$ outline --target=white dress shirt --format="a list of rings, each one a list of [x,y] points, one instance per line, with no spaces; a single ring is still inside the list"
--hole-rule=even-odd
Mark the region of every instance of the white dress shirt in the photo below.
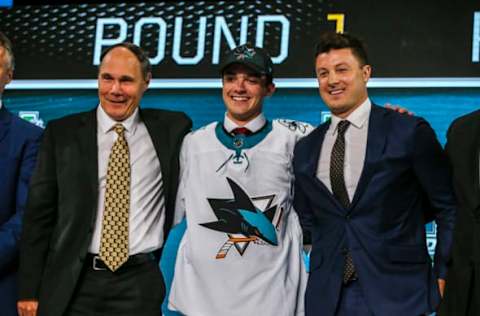
[[[154,251],[163,245],[163,227],[165,220],[165,206],[163,184],[159,160],[152,142],[145,125],[141,120],[137,108],[132,115],[121,123],[125,128],[125,137],[129,147],[131,171],[130,198],[129,225],[129,255]],[[97,254],[99,251],[103,216],[108,162],[111,149],[118,136],[113,127],[117,122],[108,116],[99,104],[97,111],[98,171],[99,194],[97,215],[94,232],[89,252]]]
[[[265,125],[266,121],[266,119],[263,113],[260,113],[259,115],[242,127],[248,128],[246,129],[250,130],[253,134],[259,130]],[[231,132],[236,128],[240,127],[239,125],[234,122],[225,114],[224,123],[224,127],[226,131],[230,133]]]
[[[344,162],[345,166],[344,170],[345,182],[350,201],[352,201],[354,195],[363,169],[365,158],[368,133],[369,118],[371,110],[371,101],[367,98],[365,102],[352,112],[346,119],[351,123],[345,133],[345,158]],[[324,183],[328,189],[332,192],[330,180],[330,162],[331,154],[337,135],[337,125],[342,119],[332,114],[330,126],[325,135],[322,146],[316,176]]]

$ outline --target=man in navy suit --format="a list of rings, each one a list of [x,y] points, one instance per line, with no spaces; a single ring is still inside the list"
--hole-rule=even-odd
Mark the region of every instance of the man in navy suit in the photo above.
[[[312,248],[309,279],[306,294],[306,315],[422,315],[434,311],[439,303],[445,283],[446,265],[450,252],[455,215],[455,204],[447,161],[431,127],[421,118],[400,114],[375,105],[369,100],[366,86],[372,72],[362,42],[350,35],[327,33],[322,36],[316,50],[316,69],[321,97],[332,112],[331,120],[321,125],[296,145],[294,164],[296,178],[295,191],[295,206],[304,227],[312,236]],[[427,251],[425,232],[425,204],[438,225],[438,236],[433,268]]]
[[[0,32],[0,312],[4,316],[11,316],[16,315],[16,302],[17,296],[16,280],[18,253],[18,242],[21,226],[21,220],[26,198],[29,179],[35,163],[39,138],[42,133],[41,129],[11,114],[1,102],[1,96],[5,87],[11,80],[13,75],[14,59],[10,42],[6,36]]]

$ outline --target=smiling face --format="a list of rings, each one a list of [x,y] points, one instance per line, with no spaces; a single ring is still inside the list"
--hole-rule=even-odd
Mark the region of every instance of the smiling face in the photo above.
[[[319,54],[316,59],[316,70],[320,95],[333,114],[342,118],[346,118],[351,113],[367,99],[368,95],[366,86],[371,74],[371,67],[368,65],[361,65],[358,59],[352,52],[351,48],[343,48],[341,49],[333,49],[325,53]]]
[[[274,83],[267,83],[265,76],[260,76],[244,65],[238,64],[234,64],[224,70],[222,80],[223,86],[222,93],[224,102],[227,109],[227,116],[233,121],[240,126],[244,125],[255,118],[262,112],[263,100],[266,96],[272,95],[275,90]]]
[[[105,112],[115,121],[122,121],[129,117],[135,110],[138,106],[142,97],[148,86],[151,74],[148,74],[148,78],[143,77],[139,60],[131,51],[124,47],[118,47],[111,50],[104,58],[100,66],[98,77],[98,84],[100,104]]]

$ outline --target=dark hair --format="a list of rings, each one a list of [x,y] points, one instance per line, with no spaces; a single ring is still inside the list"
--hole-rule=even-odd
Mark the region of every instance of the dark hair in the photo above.
[[[315,59],[319,55],[323,53],[327,53],[332,50],[337,49],[350,48],[353,54],[358,60],[361,66],[369,64],[368,58],[364,43],[359,39],[349,34],[343,34],[331,32],[326,32],[321,35],[318,43],[315,50]]]
[[[128,49],[129,51],[133,53],[140,63],[142,75],[145,81],[146,79],[147,81],[149,73],[151,73],[152,69],[148,56],[144,50],[138,46],[132,43],[128,42],[123,42],[109,47],[103,51],[100,57],[100,64],[106,55],[111,51],[116,48],[121,47]]]
[[[271,84],[273,84],[273,75],[266,75],[265,78],[265,82],[267,86]]]
[[[14,67],[14,56],[11,42],[8,38],[4,33],[0,32],[0,47],[3,47],[9,57],[9,66],[13,71]]]

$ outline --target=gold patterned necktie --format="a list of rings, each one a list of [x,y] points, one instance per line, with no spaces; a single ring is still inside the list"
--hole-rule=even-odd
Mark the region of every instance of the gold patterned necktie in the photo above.
[[[124,135],[125,129],[122,124],[115,124],[114,129],[118,136],[112,147],[108,163],[106,180],[105,203],[102,226],[99,256],[111,271],[116,271],[121,265],[127,261],[129,254],[129,219],[130,197],[130,162],[128,145]]]

